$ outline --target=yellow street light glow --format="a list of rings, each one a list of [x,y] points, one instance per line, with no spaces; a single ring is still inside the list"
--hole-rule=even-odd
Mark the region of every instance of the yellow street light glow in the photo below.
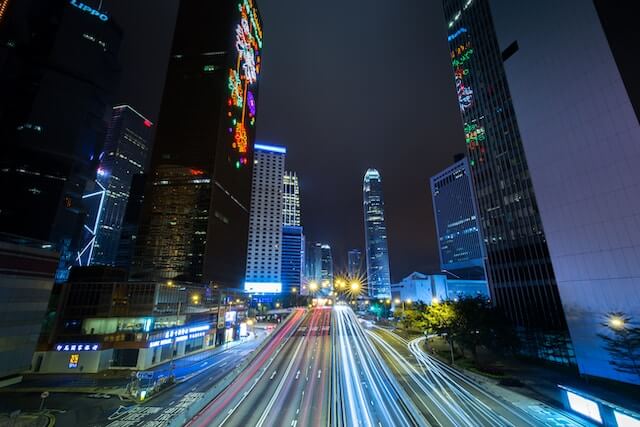
[[[387,304],[391,304],[391,300],[389,299],[388,299],[384,302]]]
[[[294,286],[291,290],[292,293],[296,293],[297,292],[297,288],[295,287]]]
[[[440,303],[440,299],[438,297],[434,297],[433,299],[432,297],[432,304],[438,304]]]
[[[276,306],[274,307],[279,308],[281,304],[279,302],[274,305]]]
[[[611,328],[618,330],[624,329],[625,327],[625,323],[624,319],[618,316],[611,316],[609,319],[609,324]]]
[[[317,282],[313,281],[309,283],[309,289],[312,291],[316,291],[318,289],[318,285]]]
[[[358,291],[360,288],[360,283],[359,283],[355,281],[353,282],[351,282],[350,287],[352,292]]]
[[[407,299],[406,302],[407,304],[411,304],[412,302],[412,300],[411,299]]]
[[[395,298],[394,300],[394,304],[396,304],[396,305],[401,303],[401,300],[399,298]]]

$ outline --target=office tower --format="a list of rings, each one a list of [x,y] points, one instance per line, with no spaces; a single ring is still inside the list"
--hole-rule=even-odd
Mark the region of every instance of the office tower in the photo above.
[[[143,173],[149,152],[149,145],[152,123],[129,105],[121,105],[113,108],[111,120],[108,128],[103,152],[100,156],[100,164],[97,171],[97,181],[106,192],[99,214],[96,231],[88,259],[88,264],[114,265],[116,260],[123,222],[128,203],[133,177]]]
[[[570,0],[561,2],[545,0],[531,4],[489,3],[498,39],[495,49],[503,49],[504,66],[534,187],[563,307],[565,312],[579,370],[583,374],[639,384],[640,377],[617,369],[610,364],[612,357],[604,348],[604,341],[596,335],[610,333],[610,328],[602,325],[612,321],[607,313],[622,312],[636,320],[640,318],[640,232],[639,215],[640,171],[637,166],[640,155],[640,87],[638,80],[636,12],[615,2]]]
[[[140,223],[140,219],[144,198],[144,193],[147,176],[146,174],[138,174],[133,176],[131,183],[126,210],[123,219],[115,264],[116,267],[129,271],[131,269]]]
[[[322,244],[318,242],[314,242],[308,241],[306,245],[305,264],[305,270],[306,282],[320,282],[321,278],[321,265],[322,253],[321,248]]]
[[[262,26],[258,10],[253,1],[231,2],[200,0],[180,1],[150,167],[152,178],[148,184],[143,211],[138,241],[155,245],[168,239],[149,239],[145,234],[154,208],[150,194],[154,192],[153,185],[161,168],[171,167],[201,171],[203,176],[210,180],[209,193],[197,203],[207,205],[205,235],[186,236],[203,242],[199,253],[184,252],[178,265],[195,265],[192,260],[201,259],[202,263],[190,277],[207,283],[212,281],[222,287],[241,288],[245,276],[255,128],[257,114],[258,80],[261,68]],[[182,212],[193,208],[187,206],[175,207]],[[135,250],[143,252],[148,248],[140,247]],[[149,249],[159,253],[163,248]],[[164,229],[171,235],[170,225]]]
[[[348,255],[347,259],[348,263],[347,268],[348,272],[348,276],[352,278],[359,277],[362,275],[362,266],[361,251],[358,249],[352,249],[348,251]]]
[[[305,245],[303,231],[302,227],[283,225],[282,230],[282,244],[281,267],[281,280],[283,293],[295,293],[300,291],[304,269],[305,249]]]
[[[431,178],[430,182],[437,235],[438,239],[441,270],[460,279],[484,280],[486,278],[484,264],[484,243],[481,237],[475,199],[468,160],[463,158]]]
[[[569,342],[564,352],[547,354],[547,344],[568,338],[564,314],[542,224],[516,117],[492,20],[488,0],[443,0],[444,10],[449,35],[448,39],[455,83],[466,142],[471,174],[477,199],[482,235],[485,241],[488,278],[492,298],[522,335],[522,352],[532,357],[546,358],[563,363],[573,363]]]
[[[364,177],[363,194],[364,203],[365,243],[366,252],[368,295],[373,298],[390,298],[391,294],[390,287],[390,277],[386,227],[384,215],[384,204],[381,175],[376,169],[368,169]]]
[[[0,162],[0,186],[4,192],[0,206],[0,230],[52,243],[61,256],[56,278],[60,282],[66,280],[70,268],[78,253],[86,210],[83,196],[94,181],[98,159],[105,137],[104,116],[119,75],[118,54],[122,33],[111,17],[98,10],[95,14],[76,7],[75,2],[55,1],[5,1],[1,3],[0,38],[0,94],[0,137],[4,152]]]
[[[169,279],[200,283],[204,281],[203,268],[209,218],[211,179],[204,171],[175,165],[159,165],[151,177],[149,187],[151,191],[146,193],[145,200],[150,209],[144,222],[140,224],[140,230],[133,262],[131,278],[138,280],[154,276],[154,280]]]
[[[333,288],[334,280],[334,270],[332,253],[331,246],[328,244],[324,243],[320,245],[320,276],[319,285],[320,293],[325,296],[329,294]]]
[[[253,173],[252,196],[250,214],[245,291],[261,293],[282,293],[281,273],[282,261],[283,180],[286,151],[284,147],[260,144],[255,144],[255,157]]]
[[[301,226],[300,200],[299,181],[295,172],[285,171],[283,178],[283,225],[288,226]]]
[[[58,263],[58,255],[47,242],[35,241],[10,235],[0,234],[0,314],[0,375],[4,386],[21,380],[21,374],[31,367],[32,358],[46,313]]]

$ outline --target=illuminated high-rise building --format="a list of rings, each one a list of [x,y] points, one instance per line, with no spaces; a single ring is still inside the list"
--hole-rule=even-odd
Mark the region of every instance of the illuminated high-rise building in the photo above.
[[[123,32],[105,10],[109,2],[105,1],[101,11],[97,1],[88,7],[92,12],[77,7],[76,2],[62,1],[5,1],[0,1],[0,137],[4,151],[0,159],[0,187],[4,190],[0,202],[0,230],[52,243],[61,257],[56,276],[56,282],[64,282],[81,246],[82,231],[87,208],[83,197],[95,181],[95,174],[105,135],[104,116],[110,105],[119,74],[118,54]]]
[[[611,362],[621,361],[606,350],[601,334],[611,334],[615,328],[633,327],[616,321],[610,314],[618,311],[636,320],[640,318],[640,204],[637,197],[640,192],[640,123],[640,65],[637,58],[638,31],[637,26],[638,2],[625,2],[565,0],[560,2],[543,0],[532,2],[491,1],[489,11],[481,4],[483,13],[491,13],[497,37],[494,51],[501,52],[513,106],[527,159],[562,304],[565,313],[580,374],[640,384],[640,376]]]
[[[364,177],[363,194],[364,204],[365,244],[366,254],[368,295],[373,298],[391,298],[391,290],[387,235],[384,212],[384,204],[381,174],[375,169],[368,169]]]
[[[490,9],[489,0],[443,0],[453,74],[471,173],[474,185],[482,234],[485,241],[488,279],[492,299],[518,330],[522,338],[522,351],[530,356],[549,359],[563,363],[572,363],[571,345],[554,345],[553,354],[547,352],[549,342],[559,343],[568,339],[567,327],[556,280],[522,142],[520,131],[504,69],[503,58],[509,57],[509,51],[500,52]]]
[[[167,165],[159,165],[151,176],[145,201],[151,207],[145,221],[140,224],[140,231],[133,260],[131,278],[136,280],[153,277],[157,280],[178,280],[199,283],[204,281],[203,268],[209,218],[211,179],[204,171],[181,166]]]
[[[320,268],[319,287],[321,295],[328,295],[333,288],[334,280],[334,266],[331,246],[325,242],[320,245]]]
[[[257,113],[258,81],[261,69],[262,24],[259,12],[253,0],[238,2],[199,0],[180,1],[158,123],[144,205],[138,242],[142,244],[158,244],[166,239],[151,239],[147,236],[149,220],[154,210],[153,199],[154,186],[164,173],[162,168],[172,167],[201,172],[200,176],[210,180],[209,190],[197,204],[207,206],[205,234],[186,238],[204,241],[201,254],[185,253],[185,257],[202,259],[200,270],[187,278],[230,288],[242,287],[245,277],[253,162],[253,151]],[[163,248],[152,249],[140,247],[139,251],[161,252]],[[175,206],[182,212],[188,212],[193,206]],[[145,271],[147,279],[153,279],[154,271]],[[177,265],[191,264],[184,257]],[[171,223],[166,225],[167,233],[171,234]]]
[[[349,277],[359,277],[363,274],[362,268],[363,270],[361,251],[358,249],[352,249],[348,251],[347,258],[347,270]]]
[[[465,157],[434,176],[430,180],[432,199],[439,249],[441,270],[459,279],[486,280],[484,262],[484,243],[481,238],[474,191],[470,173],[468,161]]]
[[[111,120],[108,129],[103,152],[100,157],[100,163],[97,173],[97,180],[106,191],[101,210],[99,214],[94,241],[87,241],[89,254],[87,258],[89,264],[114,265],[117,257],[124,216],[127,208],[132,181],[135,175],[144,173],[145,167],[150,149],[149,145],[152,123],[134,109],[127,105],[121,105],[113,108]]]
[[[255,144],[255,158],[253,172],[252,197],[251,201],[245,287],[245,291],[255,293],[279,293],[283,291],[281,282],[283,238],[282,232],[283,192],[283,180],[286,151],[285,147],[261,144]]]
[[[300,192],[299,187],[299,179],[295,172],[285,171],[283,178],[283,225],[288,226],[301,226]]]

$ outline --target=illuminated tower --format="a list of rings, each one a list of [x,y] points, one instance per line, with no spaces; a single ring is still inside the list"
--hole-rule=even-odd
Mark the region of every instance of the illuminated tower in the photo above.
[[[349,277],[359,277],[362,272],[362,266],[361,251],[358,249],[352,249],[348,251],[348,262],[347,264]]]
[[[107,131],[107,135],[97,174],[97,180],[106,190],[106,194],[100,215],[91,258],[89,264],[114,265],[117,257],[122,224],[128,203],[132,180],[135,175],[144,173],[145,166],[150,149],[149,145],[152,123],[134,109],[127,105],[121,105],[113,108],[111,120]]]
[[[185,280],[195,280],[206,283],[213,282],[223,287],[240,287],[244,281],[249,221],[258,82],[261,66],[262,30],[261,18],[253,0],[229,1],[191,0],[180,2],[150,168],[151,176],[159,177],[158,168],[175,167],[200,171],[210,182],[209,192],[199,204],[206,204],[206,228],[203,236],[190,236],[194,239],[203,239],[202,253],[188,255],[202,258],[201,271],[194,275],[185,276]],[[147,238],[152,211],[151,197],[146,196],[138,241],[147,244],[158,244],[163,241]],[[153,279],[154,271],[137,271],[145,277]],[[153,193],[153,177],[147,184],[147,195]],[[150,250],[142,247],[135,251],[141,253]],[[183,211],[190,210],[190,206],[182,206]],[[151,252],[162,252],[160,248]],[[171,225],[167,224],[168,234]]]
[[[364,177],[363,193],[364,203],[364,213],[368,293],[371,298],[391,298],[391,291],[387,237],[384,213],[384,205],[381,176],[376,169],[368,169]]]
[[[284,172],[286,149],[282,147],[260,144],[255,144],[255,159],[253,171],[252,197],[250,215],[245,291],[255,293],[282,293],[281,271],[282,264],[282,214],[283,208],[282,179]]]
[[[299,181],[295,172],[285,171],[283,178],[283,225],[288,226],[301,226],[300,200]]]
[[[504,312],[521,334],[523,346],[522,351],[533,357],[544,357],[570,364],[571,355],[568,347],[557,346],[561,354],[544,355],[545,344],[551,340],[555,342],[568,338],[567,328],[554,273],[516,117],[502,61],[510,54],[499,49],[488,0],[443,0],[453,74],[466,141],[471,174],[474,184],[483,236],[485,241],[488,278],[492,299]]]

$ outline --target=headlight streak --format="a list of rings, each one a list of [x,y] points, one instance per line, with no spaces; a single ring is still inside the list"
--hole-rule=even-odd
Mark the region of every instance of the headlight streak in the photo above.
[[[407,347],[419,364],[422,375],[417,375],[421,382],[432,390],[432,394],[424,393],[432,397],[438,396],[442,404],[449,406],[449,411],[443,412],[450,421],[452,416],[461,416],[467,419],[471,416],[476,421],[470,424],[468,420],[462,423],[465,425],[477,425],[483,417],[490,425],[509,426],[513,424],[468,391],[472,389],[480,394],[488,400],[504,409],[516,418],[521,423],[532,426],[536,425],[531,420],[524,417],[520,409],[507,404],[486,391],[459,372],[425,353],[420,344],[426,339],[423,337],[415,339],[410,342],[377,326],[376,328],[385,332],[391,337]],[[397,357],[404,360],[414,373],[421,373],[411,363],[381,338],[377,337],[376,343],[384,342],[384,348]],[[437,391],[441,390],[448,396],[453,396],[457,397],[457,402],[447,399],[443,399],[443,395]],[[435,405],[442,410],[441,405]]]
[[[351,425],[358,423],[358,425],[383,425],[387,426],[402,425],[416,425],[416,420],[402,409],[402,400],[391,384],[390,379],[385,374],[387,370],[377,351],[366,336],[351,308],[336,306],[334,313],[336,321],[340,353],[339,361],[344,372],[341,379],[347,388],[346,399],[350,411],[347,418]],[[359,408],[353,408],[354,402],[359,402]]]

